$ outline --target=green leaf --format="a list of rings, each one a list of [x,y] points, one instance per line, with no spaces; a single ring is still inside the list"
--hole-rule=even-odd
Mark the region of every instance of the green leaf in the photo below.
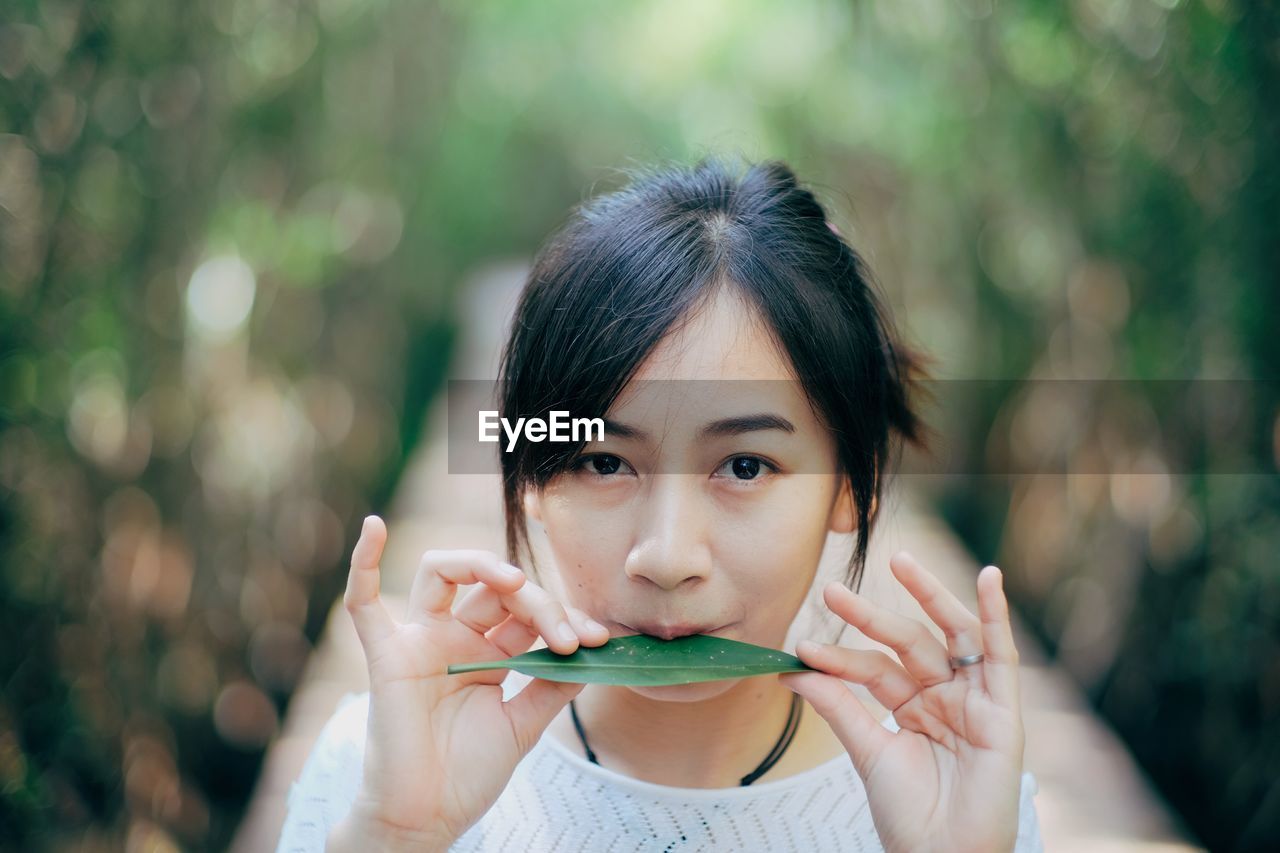
[[[599,647],[581,647],[566,655],[542,648],[501,660],[448,665],[447,672],[453,674],[495,669],[511,669],[551,681],[620,685],[659,686],[738,678],[772,673],[815,670],[795,656],[770,648],[708,635],[695,635],[666,640],[646,635],[631,635],[611,639]]]

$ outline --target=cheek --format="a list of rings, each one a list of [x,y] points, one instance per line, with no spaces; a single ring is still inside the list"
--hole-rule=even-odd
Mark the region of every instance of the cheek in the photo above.
[[[825,544],[831,494],[803,475],[796,475],[760,496],[719,501],[709,515],[707,533],[716,564],[726,572],[723,581],[747,602],[799,602],[807,589]],[[601,500],[584,500],[582,495],[552,492],[543,501],[542,520],[550,547],[568,592],[577,601],[588,601],[596,589],[605,590],[609,581],[600,574],[627,563],[634,532],[631,527],[635,509]]]
[[[543,505],[543,524],[553,556],[568,589],[593,589],[598,581],[596,573],[606,571],[607,567],[624,565],[627,554],[628,532],[621,526],[626,514],[596,511],[575,503],[572,510],[567,503],[553,501]]]
[[[717,536],[716,552],[721,565],[732,566],[742,592],[754,598],[781,597],[788,600],[803,594],[821,556],[827,537],[828,496],[796,477],[767,501],[761,501],[748,512],[726,519]]]

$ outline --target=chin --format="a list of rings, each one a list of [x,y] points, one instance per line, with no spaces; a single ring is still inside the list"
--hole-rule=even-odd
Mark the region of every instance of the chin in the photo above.
[[[720,695],[730,690],[743,680],[740,678],[675,685],[653,686],[642,686],[630,685],[626,688],[646,698],[658,701],[681,702],[694,702],[706,700]]]

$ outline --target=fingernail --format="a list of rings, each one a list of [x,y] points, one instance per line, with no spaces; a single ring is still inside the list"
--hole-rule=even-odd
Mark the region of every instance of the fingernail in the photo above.
[[[515,578],[521,576],[521,571],[519,568],[506,564],[502,564],[500,568],[503,574],[509,577]]]
[[[587,627],[592,630],[608,630],[602,624],[592,619],[588,619],[586,623]]]
[[[557,628],[557,632],[560,638],[566,642],[570,643],[578,641],[577,634],[567,622],[561,622]]]
[[[819,647],[817,643],[809,640],[802,640],[797,643],[797,651],[801,653],[811,654],[817,651]]]

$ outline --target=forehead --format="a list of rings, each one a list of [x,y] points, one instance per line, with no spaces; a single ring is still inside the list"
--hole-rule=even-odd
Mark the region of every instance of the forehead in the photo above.
[[[783,416],[804,433],[818,428],[818,423],[786,353],[780,347],[757,308],[730,287],[723,287],[679,328],[672,331],[651,352],[609,412],[619,420],[639,425],[659,421],[667,427],[688,426],[690,430],[720,417],[770,412]]]
[[[723,286],[679,328],[673,330],[658,344],[641,365],[634,378],[641,381],[652,380],[796,380],[789,358],[780,348],[757,308],[730,286]]]

